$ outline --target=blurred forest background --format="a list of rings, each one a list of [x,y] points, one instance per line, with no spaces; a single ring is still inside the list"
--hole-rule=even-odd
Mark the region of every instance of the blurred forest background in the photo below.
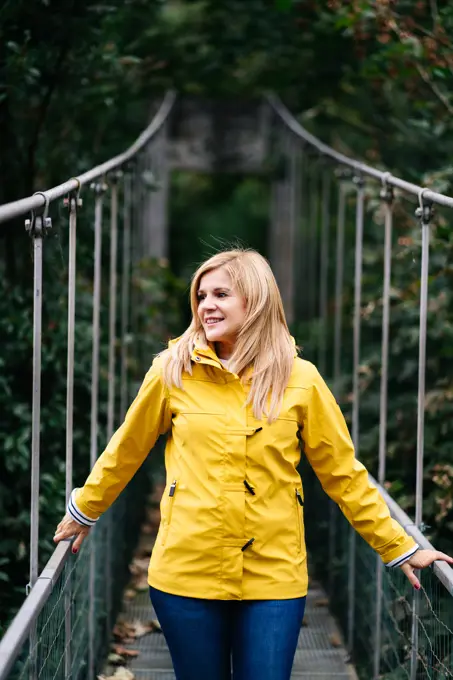
[[[0,6],[0,205],[57,184],[125,149],[149,120],[150,104],[172,87],[182,94],[249,101],[274,90],[305,127],[339,150],[411,181],[451,194],[453,145],[453,4],[445,0],[120,0],[3,0]],[[28,575],[32,340],[31,247],[21,220],[0,226],[0,630],[23,597]],[[266,234],[269,217],[269,176],[172,174],[170,222],[170,262],[148,262],[133,285],[148,288],[147,341],[164,325],[169,335],[178,333],[186,319],[188,275],[206,250],[235,239],[266,252]],[[433,237],[430,291],[425,448],[425,510],[430,536],[439,548],[451,551],[453,540],[453,308],[452,304],[453,240],[447,214],[438,213]],[[415,472],[420,232],[413,215],[415,206],[397,202],[392,293],[388,469],[389,490],[409,512],[413,509]],[[64,474],[66,365],[67,227],[58,221],[46,243],[43,345],[41,548],[43,562],[51,552],[53,529],[64,509]],[[376,474],[378,423],[383,230],[376,190],[368,190],[363,305],[361,456]],[[82,209],[78,253],[75,419],[76,482],[81,483],[88,467],[91,346],[92,225],[90,215]],[[307,358],[316,360],[316,329],[297,322],[292,329]],[[344,298],[350,307],[352,297],[353,248],[346,253],[347,287]],[[348,369],[352,352],[351,329],[345,324],[344,367]],[[345,374],[341,404],[348,414],[350,383]],[[354,238],[353,202],[348,212],[348,238]],[[101,362],[106,366],[106,337],[103,333]],[[139,381],[139,368],[132,360],[131,370]],[[106,373],[100,387],[105,405]]]

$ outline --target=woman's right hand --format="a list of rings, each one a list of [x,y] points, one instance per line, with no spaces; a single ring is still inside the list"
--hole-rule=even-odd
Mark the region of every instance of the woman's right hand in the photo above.
[[[67,513],[58,525],[53,539],[55,543],[57,543],[65,539],[69,539],[75,536],[75,539],[72,546],[72,551],[75,555],[77,553],[83,541],[90,531],[90,527],[85,526],[73,520],[69,513]]]

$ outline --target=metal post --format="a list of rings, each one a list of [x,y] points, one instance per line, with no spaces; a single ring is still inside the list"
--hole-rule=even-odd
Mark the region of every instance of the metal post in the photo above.
[[[81,205],[81,199],[76,195],[72,195],[64,202],[69,208],[69,256],[68,279],[68,324],[67,347],[67,389],[66,422],[66,468],[65,489],[66,503],[68,502],[73,487],[73,406],[74,384],[74,347],[75,325],[75,299],[76,277],[76,241],[77,207]],[[72,672],[72,656],[71,652],[72,628],[72,586],[70,573],[67,579],[65,591],[65,680],[69,680]]]
[[[331,180],[329,168],[325,168],[322,177],[322,216],[320,258],[320,288],[319,305],[320,325],[319,350],[319,355],[318,364],[321,375],[326,375],[327,365],[327,315],[328,293],[328,276],[329,254],[329,231],[330,209],[330,184]]]
[[[93,467],[98,457],[97,446],[98,424],[99,362],[100,330],[101,283],[102,251],[102,227],[104,194],[107,189],[107,185],[102,183],[93,186],[95,193],[95,218],[94,271],[93,294],[92,339],[92,368],[91,391],[91,425],[90,448],[90,467]]]
[[[270,259],[280,290],[289,326],[293,323],[294,300],[294,276],[293,272],[294,260],[295,227],[294,212],[295,208],[296,172],[296,155],[290,132],[280,135],[278,148],[281,155],[283,175],[275,180],[273,187],[273,206],[269,245]]]
[[[354,303],[353,340],[353,402],[352,425],[352,439],[357,457],[359,452],[359,380],[360,358],[360,332],[361,298],[362,268],[363,242],[364,200],[364,182],[360,176],[355,179],[357,187],[356,220],[355,268]],[[355,562],[356,542],[356,532],[350,528],[348,564],[349,562],[348,587],[348,651],[352,656],[354,641],[355,602],[356,566]]]
[[[306,214],[307,199],[306,182],[307,177],[306,166],[306,156],[305,149],[302,145],[300,150],[299,171],[299,195],[296,218],[296,242],[295,251],[296,255],[295,260],[297,264],[295,268],[297,277],[295,307],[296,318],[306,321],[306,293],[307,289],[306,280]]]
[[[346,195],[346,190],[340,179],[337,218],[336,253],[335,294],[334,346],[334,368],[333,372],[334,382],[334,394],[338,400],[339,394],[339,383],[341,375],[341,353],[342,345],[343,295],[344,273],[344,251],[345,229]]]
[[[40,467],[40,417],[41,395],[41,357],[42,335],[42,259],[43,255],[42,226],[42,216],[36,216],[32,234],[34,249],[34,295],[33,318],[33,378],[32,411],[31,465],[31,501],[30,524],[30,588],[34,585],[38,577],[38,570],[39,550],[38,546],[39,538],[39,489]]]
[[[120,391],[120,417],[122,421],[126,414],[128,399],[128,379],[127,375],[129,314],[130,292],[131,256],[131,190],[132,186],[131,175],[129,172],[124,178],[123,215],[123,247],[122,270],[121,313],[121,368]]]
[[[107,441],[111,439],[114,429],[115,401],[115,365],[116,331],[117,283],[117,261],[118,239],[118,173],[112,178],[111,189],[110,234],[110,271],[109,294],[109,343],[108,376],[108,407],[107,430]],[[110,511],[106,518],[106,576],[105,580],[106,590],[106,612],[107,630],[111,632],[112,626],[112,546],[113,536],[112,515]]]
[[[309,300],[309,321],[313,321],[316,316],[316,293],[314,285],[317,274],[316,268],[317,258],[318,218],[318,180],[315,164],[313,164],[310,174],[310,186],[309,190],[310,196],[309,224],[308,225],[309,250],[308,261],[308,280],[309,288],[308,292]]]
[[[98,411],[99,367],[100,323],[102,247],[102,224],[104,193],[108,187],[103,183],[92,185],[95,192],[95,229],[94,262],[93,308],[92,331],[93,335],[92,348],[91,410],[90,462],[90,467],[94,467],[97,457]],[[89,648],[89,680],[94,680],[96,668],[96,652],[95,648],[96,626],[97,619],[96,614],[96,556],[94,536],[96,526],[91,530],[90,551],[89,594],[89,615],[88,626]]]
[[[111,185],[110,241],[110,270],[109,293],[109,338],[108,373],[108,403],[107,436],[108,441],[112,437],[114,429],[115,399],[115,357],[116,335],[117,278],[117,261],[118,239],[118,183],[116,177]]]
[[[286,272],[284,277],[285,283],[286,313],[288,324],[292,325],[294,321],[294,285],[295,281],[294,268],[295,260],[296,226],[297,222],[296,215],[298,200],[298,156],[296,143],[289,134],[286,139],[286,143],[289,169],[287,184],[287,205],[286,236],[284,239],[284,257],[282,258],[286,265]]]
[[[385,484],[386,468],[387,415],[388,375],[389,333],[390,309],[391,258],[392,254],[392,219],[393,189],[384,182],[380,197],[384,200],[385,222],[384,255],[383,317],[382,322],[381,372],[380,395],[379,455],[378,481],[381,486]],[[374,671],[373,680],[377,680],[380,676],[380,670],[382,635],[382,610],[383,564],[380,557],[376,555],[376,600],[374,654]]]
[[[74,384],[74,346],[75,324],[75,299],[76,277],[76,243],[77,209],[81,204],[81,199],[77,196],[72,196],[65,200],[65,204],[69,207],[69,257],[68,280],[68,323],[67,346],[67,393],[66,424],[66,469],[65,490],[66,502],[68,502],[73,486],[73,406]]]
[[[300,315],[301,281],[301,232],[302,204],[303,198],[302,194],[303,150],[301,145],[298,142],[294,151],[295,155],[294,182],[293,224],[294,238],[294,244],[292,256],[293,260],[293,312],[295,320],[300,320]]]
[[[334,331],[334,358],[333,373],[334,393],[337,400],[339,396],[339,383],[341,371],[340,365],[341,351],[342,319],[343,282],[344,262],[344,242],[346,194],[340,178],[337,220],[336,247],[335,268],[335,308]],[[329,564],[333,566],[336,546],[336,519],[338,515],[338,509],[335,503],[331,501],[329,512]],[[334,587],[334,572],[332,566],[329,572],[329,594],[332,595]]]
[[[48,208],[48,198],[41,213],[35,214],[25,221],[25,227],[33,239],[34,251],[34,281],[33,310],[33,372],[32,395],[32,426],[31,449],[31,495],[30,518],[30,579],[27,589],[27,595],[38,579],[39,559],[39,498],[40,476],[40,436],[41,378],[42,324],[42,293],[43,237],[47,230],[51,228],[51,219],[47,216]],[[30,680],[36,680],[38,676],[37,639],[36,621],[31,628],[29,639],[30,655],[29,674]]]
[[[420,220],[422,229],[422,246],[420,292],[419,352],[418,392],[417,415],[417,449],[416,472],[415,523],[419,529],[423,529],[423,482],[424,460],[424,432],[425,398],[426,349],[427,327],[428,292],[429,258],[430,234],[430,224],[432,217],[432,204],[424,199],[424,189],[419,194],[420,205],[416,213]],[[418,615],[420,604],[420,593],[415,591],[413,596],[412,619],[411,680],[416,680],[417,674],[419,641],[418,636]]]

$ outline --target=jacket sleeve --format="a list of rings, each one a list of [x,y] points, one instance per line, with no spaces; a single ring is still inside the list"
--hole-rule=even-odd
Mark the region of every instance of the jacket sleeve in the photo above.
[[[135,399],[130,407],[122,424],[112,437],[105,450],[96,462],[83,487],[72,492],[67,510],[75,520],[88,526],[93,525],[97,519],[115,500],[144,461],[160,435],[169,430],[171,423],[171,415],[168,402],[168,390],[163,381],[161,373],[161,361],[157,358],[148,372]]]
[[[371,483],[367,470],[356,458],[351,438],[342,413],[329,389],[317,370],[313,367],[314,375],[303,419],[301,434],[305,447],[305,453],[324,490],[339,507],[352,526],[379,555],[387,566],[398,566],[408,559],[419,547],[416,543],[390,515],[389,509],[375,485]]]

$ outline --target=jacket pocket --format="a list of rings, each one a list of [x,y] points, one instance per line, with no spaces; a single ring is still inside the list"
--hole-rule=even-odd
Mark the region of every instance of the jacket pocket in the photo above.
[[[301,492],[296,487],[295,492],[295,502],[297,531],[297,552],[298,556],[301,552],[302,546],[302,515],[304,503]]]
[[[177,484],[177,480],[175,479],[170,486],[167,496],[167,501],[165,509],[165,513],[162,518],[162,533],[161,544],[164,545],[166,541],[171,522],[171,520],[175,497]]]

